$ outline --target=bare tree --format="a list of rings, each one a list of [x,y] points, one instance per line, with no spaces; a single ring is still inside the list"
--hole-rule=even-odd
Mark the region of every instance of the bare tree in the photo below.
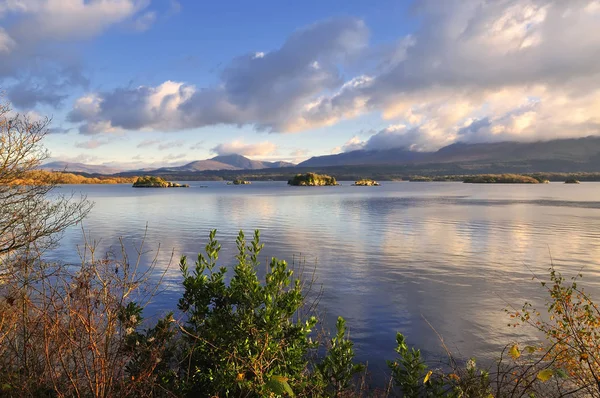
[[[48,133],[49,119],[34,120],[27,116],[12,112],[9,104],[0,104],[0,274],[6,271],[6,257],[11,254],[22,253],[38,253],[54,244],[66,228],[81,221],[90,210],[91,204],[85,198],[77,199],[70,195],[60,195],[55,190],[55,184],[50,181],[28,185],[18,185],[18,181],[24,179],[50,155],[41,143]]]

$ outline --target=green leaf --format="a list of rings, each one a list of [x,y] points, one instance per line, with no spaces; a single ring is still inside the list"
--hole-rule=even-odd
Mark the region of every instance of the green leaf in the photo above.
[[[555,374],[560,378],[564,379],[568,378],[568,376],[566,372],[564,370],[560,369],[554,369]]]
[[[534,346],[526,346],[525,349],[529,354],[533,354],[536,350],[536,347]]]
[[[288,378],[283,376],[274,375],[270,377],[270,380],[266,384],[267,388],[272,392],[279,395],[283,395],[287,394],[291,397],[294,397],[295,395],[289,384],[287,383]]]
[[[521,355],[517,345],[516,344],[512,346],[509,351],[509,355],[514,359],[518,359],[520,356]]]
[[[553,375],[554,374],[554,370],[552,369],[545,369],[538,372],[537,377],[540,381],[544,382],[549,380]]]

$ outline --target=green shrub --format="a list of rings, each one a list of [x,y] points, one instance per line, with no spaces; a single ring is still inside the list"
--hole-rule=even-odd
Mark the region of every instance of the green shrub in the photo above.
[[[337,332],[335,337],[330,340],[330,347],[327,354],[323,360],[317,367],[322,376],[328,383],[330,387],[328,392],[334,396],[338,396],[351,388],[354,376],[364,370],[364,365],[354,363],[354,355],[353,343],[346,334],[346,325],[345,321],[342,317],[338,317],[336,328]]]
[[[198,396],[268,396],[277,386],[299,392],[309,387],[310,378],[308,370],[307,353],[318,346],[309,336],[317,321],[314,316],[303,320],[297,315],[304,302],[301,280],[294,278],[286,262],[273,258],[263,282],[257,277],[258,257],[263,247],[257,230],[252,241],[248,245],[242,231],[237,238],[238,253],[230,282],[226,283],[227,268],[215,266],[221,247],[215,238],[216,231],[212,231],[204,254],[199,254],[193,270],[189,268],[186,257],[182,257],[180,267],[184,277],[184,293],[179,302],[179,308],[187,317],[184,332],[187,367],[182,376],[184,392]]]

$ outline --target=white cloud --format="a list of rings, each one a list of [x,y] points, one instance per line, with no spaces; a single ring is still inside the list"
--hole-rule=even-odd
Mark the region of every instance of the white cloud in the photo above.
[[[94,134],[124,130],[150,129],[159,130],[175,130],[186,127],[184,117],[179,109],[180,105],[191,97],[196,91],[194,87],[177,82],[168,81],[156,87],[149,87],[141,86],[130,89],[121,89],[103,95],[97,94],[89,94],[78,99],[68,117],[71,122],[84,122],[80,127],[80,132],[84,134]],[[110,114],[110,118],[105,117]]]
[[[277,146],[269,141],[265,141],[253,144],[247,144],[240,140],[236,140],[228,143],[222,143],[211,149],[210,151],[219,155],[237,154],[245,156],[263,156],[270,155],[276,152]]]
[[[43,39],[68,40],[87,38],[97,35],[113,24],[121,22],[131,17],[147,6],[147,2],[139,0],[104,0],[96,1],[74,0],[22,0],[17,2],[20,6],[7,7],[8,13],[13,13],[18,19],[15,25],[12,29],[18,33],[22,40],[27,41]]]
[[[350,18],[340,18],[316,23],[292,34],[280,48],[269,52],[251,53],[237,57],[227,64],[222,71],[219,84],[211,88],[201,89],[179,82],[168,81],[156,87],[143,86],[89,94],[84,97],[99,98],[99,109],[92,115],[83,115],[76,104],[70,116],[71,121],[83,121],[82,132],[91,132],[88,123],[108,122],[111,127],[129,130],[146,129],[168,131],[222,124],[244,125],[250,124],[261,130],[280,132],[295,131],[304,125],[302,113],[305,106],[314,100],[315,96],[326,90],[333,90],[343,84],[338,66],[351,54],[355,54],[365,47],[368,31],[362,21]]]
[[[108,141],[91,139],[91,140],[75,143],[75,147],[79,148],[88,149],[94,149],[104,145],[108,144]]]
[[[137,144],[136,148],[144,148],[153,146],[158,144],[162,141],[158,140],[146,139]]]
[[[363,141],[358,137],[354,136],[344,144],[340,149],[340,151],[347,152],[363,149],[365,145],[365,142]]]
[[[347,87],[343,101],[336,101],[338,94],[320,100],[320,114],[308,114],[308,120],[345,117],[378,110],[383,118],[395,124],[404,124],[408,127],[400,132],[392,126],[377,134],[364,145],[374,148],[378,142],[425,150],[435,149],[456,141],[539,140],[600,134],[600,116],[597,111],[600,98],[600,35],[594,33],[600,23],[600,8],[596,8],[597,1],[504,0],[500,1],[448,0],[441,6],[438,1],[422,0],[416,7],[422,18],[420,29],[399,45],[398,56],[388,57],[370,81],[358,87]]]
[[[159,150],[164,150],[173,148],[182,147],[185,143],[184,141],[180,140],[176,141],[170,141],[162,143],[159,144],[158,147]]]
[[[10,53],[13,49],[15,47],[16,43],[1,26],[0,28],[0,53],[6,53],[4,54]]]
[[[391,125],[363,141],[355,137],[337,150],[399,146],[420,150],[432,150],[456,141],[534,140],[600,134],[600,35],[596,34],[600,21],[600,2],[588,0],[555,1],[547,0],[443,0],[420,0],[414,5],[420,24],[412,34],[380,48],[367,48],[368,30],[362,21],[352,18],[341,18],[318,22],[294,33],[278,48],[244,54],[233,59],[223,67],[217,83],[213,87],[200,88],[183,82],[169,81],[154,86],[144,85],[86,94],[77,100],[69,116],[70,122],[78,123],[80,133],[96,134],[130,130],[174,131],[221,124],[254,126],[258,130],[273,132],[296,132],[327,126],[368,113],[377,114]],[[0,52],[18,53],[22,43],[35,39],[37,34],[18,29],[42,15],[69,15],[77,20],[59,24],[60,18],[44,21],[40,30],[56,40],[67,39],[62,30],[82,31],[81,37],[97,34],[122,21],[136,22],[151,18],[145,2],[130,0],[99,0],[91,3],[80,0],[11,0],[0,5],[0,16],[11,14],[23,17],[0,34]],[[49,76],[43,85],[57,90],[37,90],[36,81],[29,81],[12,94],[22,104],[38,101],[53,104],[65,100],[61,90],[82,77],[74,72],[58,84]],[[374,57],[365,61],[371,70],[362,70],[353,77],[346,77],[348,60],[359,55]],[[0,77],[16,64],[0,65]],[[47,5],[55,3],[55,9],[49,10]]]
[[[190,150],[200,150],[204,149],[205,141],[199,141],[190,146]]]
[[[152,11],[142,14],[150,2],[145,0],[4,0],[0,2],[0,52],[3,58],[0,64],[0,84],[7,92],[8,98],[17,106],[23,108],[31,108],[40,103],[58,107],[74,88],[86,87],[88,82],[84,74],[74,46],[61,45],[65,42],[79,42],[97,36],[118,24],[132,21],[140,27],[148,27],[152,22]]]

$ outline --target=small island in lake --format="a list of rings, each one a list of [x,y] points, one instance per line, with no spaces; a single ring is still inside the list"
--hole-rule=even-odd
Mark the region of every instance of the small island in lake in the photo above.
[[[579,180],[572,178],[570,178],[565,181],[566,184],[579,184],[580,182]]]
[[[227,182],[227,185],[247,185],[252,184],[250,183],[252,182],[239,179],[237,179],[230,182]]]
[[[491,175],[481,175],[466,177],[463,182],[466,183],[494,183],[517,184],[538,184],[541,182],[539,180],[530,176],[521,175],[515,174],[503,174],[495,175],[489,174]]]
[[[414,176],[409,179],[410,182],[433,182],[433,178],[432,177],[418,176]]]
[[[356,182],[352,185],[355,186],[380,186],[380,185],[377,181],[368,179],[360,179],[362,180],[354,181]]]
[[[299,186],[334,186],[339,185],[334,177],[326,175],[321,175],[314,173],[309,172],[305,174],[298,174],[288,181],[288,185]]]
[[[190,186],[187,184],[180,184],[167,181],[159,177],[151,176],[146,176],[144,177],[138,177],[136,181],[133,183],[132,187],[139,188],[186,188]]]

